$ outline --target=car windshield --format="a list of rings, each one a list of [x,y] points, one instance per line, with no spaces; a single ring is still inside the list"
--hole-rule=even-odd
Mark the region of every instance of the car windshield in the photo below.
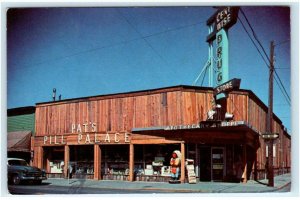
[[[9,159],[8,164],[11,165],[26,166],[28,166],[28,163],[24,160],[10,160]]]

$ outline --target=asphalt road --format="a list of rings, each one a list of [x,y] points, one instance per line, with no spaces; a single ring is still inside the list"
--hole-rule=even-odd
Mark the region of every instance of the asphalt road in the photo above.
[[[9,193],[13,194],[14,195],[36,195],[57,194],[71,194],[69,195],[76,194],[147,194],[168,193],[177,193],[172,191],[155,190],[127,189],[110,189],[98,188],[82,187],[77,185],[69,186],[60,186],[52,185],[48,183],[44,183],[41,185],[27,185],[29,184],[23,185],[9,185],[8,187]],[[275,192],[289,192],[291,188],[291,184],[289,184],[277,191]]]
[[[8,189],[11,194],[18,195],[33,195],[54,194],[140,194],[144,194],[149,193],[147,194],[164,193],[171,193],[167,191],[144,190],[140,190],[113,189],[91,188],[86,187],[70,186],[57,186],[45,184],[43,184],[39,186],[33,185],[10,185],[9,184]]]

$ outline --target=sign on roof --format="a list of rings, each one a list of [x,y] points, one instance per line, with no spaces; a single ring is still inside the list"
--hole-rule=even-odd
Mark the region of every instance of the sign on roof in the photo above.
[[[233,78],[235,79],[232,79],[226,82],[221,85],[217,86],[214,90],[214,96],[215,96],[221,93],[227,93],[235,89],[239,89],[240,85],[241,79]]]
[[[206,41],[209,42],[216,39],[216,33],[222,29],[222,28],[227,30],[228,29],[234,25],[237,21],[238,17],[239,7],[221,7],[223,8],[219,8],[217,12],[212,15],[207,21],[207,25],[210,25],[214,23],[214,28],[213,32],[209,35],[208,34],[207,39]]]

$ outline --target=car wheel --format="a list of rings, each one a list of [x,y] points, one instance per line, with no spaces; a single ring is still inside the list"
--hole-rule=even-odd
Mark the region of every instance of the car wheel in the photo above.
[[[18,175],[14,175],[12,179],[12,183],[15,185],[16,185],[20,184],[21,180],[19,176]]]

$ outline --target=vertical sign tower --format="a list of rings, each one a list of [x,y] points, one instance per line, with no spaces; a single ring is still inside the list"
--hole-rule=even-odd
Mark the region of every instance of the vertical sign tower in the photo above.
[[[216,48],[217,62],[216,64],[215,87],[222,87],[226,83],[228,83],[229,79],[229,46],[228,33],[228,29],[236,23],[239,9],[239,7],[220,7],[207,21],[207,25],[211,27],[214,23],[214,29],[207,37],[207,42],[210,43],[215,40],[217,45]],[[216,100],[227,97],[224,92],[216,93]]]
[[[219,86],[229,80],[229,62],[228,53],[229,49],[228,40],[228,31],[223,29],[221,29],[221,30],[217,32],[216,37],[217,45],[217,49],[216,53],[217,57],[217,69],[216,80],[216,86]],[[221,93],[217,95],[217,99],[223,98],[225,97],[224,93]]]

